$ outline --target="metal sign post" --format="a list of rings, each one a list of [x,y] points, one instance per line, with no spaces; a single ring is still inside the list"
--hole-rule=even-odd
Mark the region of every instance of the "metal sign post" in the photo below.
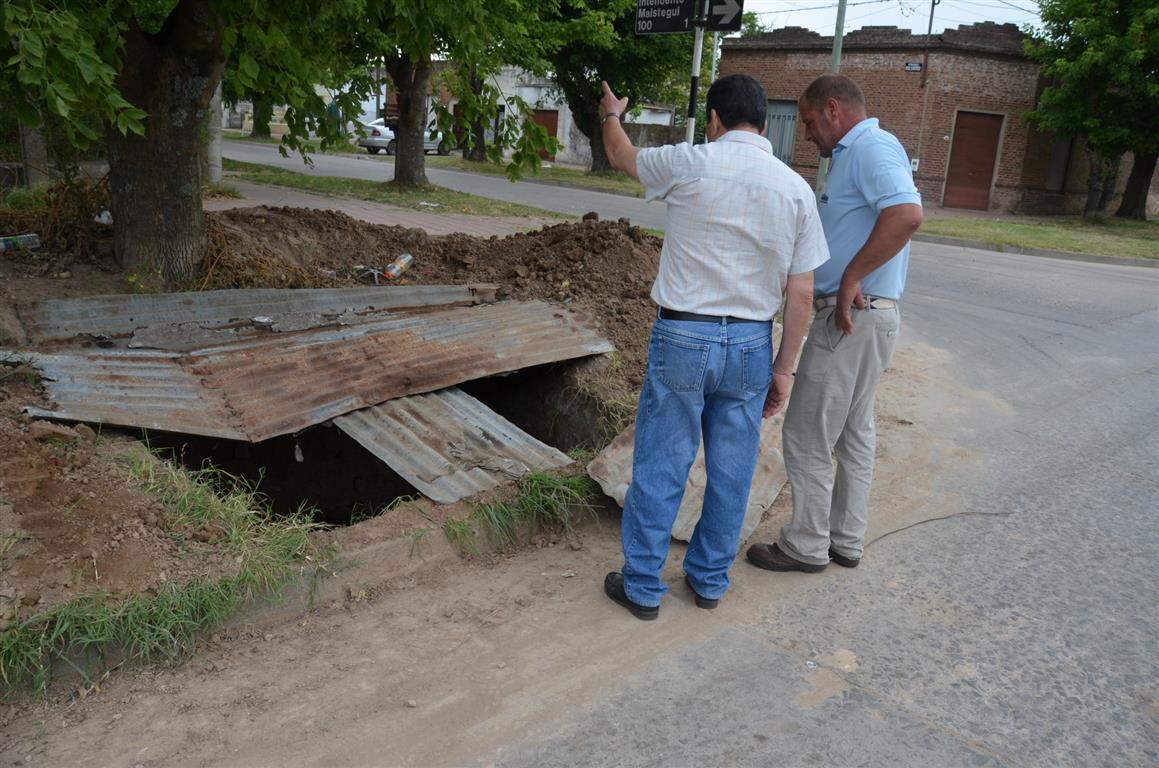
[[[686,130],[686,142],[690,144],[694,143],[699,76],[701,62],[704,31],[703,26],[696,26],[695,32],[690,91]],[[709,0],[705,0],[706,7]]]
[[[699,78],[705,29],[715,32],[740,30],[742,21],[743,0],[637,0],[635,31],[637,35],[679,33],[694,29],[695,34],[686,135],[686,140],[691,144],[694,139]],[[716,50],[714,46],[714,77]]]

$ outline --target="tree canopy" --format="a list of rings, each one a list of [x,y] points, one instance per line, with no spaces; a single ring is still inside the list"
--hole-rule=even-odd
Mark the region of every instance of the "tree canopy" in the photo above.
[[[609,0],[592,9],[580,0],[561,0],[558,10],[545,16],[545,23],[555,25],[560,31],[560,45],[548,56],[556,82],[564,94],[578,129],[591,141],[594,171],[610,169],[602,144],[598,118],[601,80],[606,80],[618,96],[627,97],[631,105],[662,99],[679,91],[675,86],[691,69],[693,34],[635,35],[636,0]]]
[[[47,118],[57,117],[76,146],[107,139],[115,251],[123,266],[141,266],[172,284],[191,280],[207,246],[200,196],[200,148],[208,106],[228,59],[233,55],[240,87],[274,95],[286,104],[291,146],[297,146],[311,130],[325,142],[337,139],[341,127],[324,119],[325,104],[312,86],[326,82],[347,46],[345,41],[365,17],[364,0],[339,0],[323,3],[301,0],[9,0],[0,6],[0,24],[8,44],[0,73],[3,90],[13,94],[14,107],[23,123],[35,127]],[[342,104],[357,107],[358,97],[348,94]]]
[[[1041,72],[1048,84],[1029,119],[1040,129],[1060,137],[1080,136],[1106,164],[1129,150],[1139,156],[1153,155],[1159,148],[1159,62],[1159,4],[1134,0],[1039,0],[1044,35],[1027,41],[1027,55],[1041,65]]]

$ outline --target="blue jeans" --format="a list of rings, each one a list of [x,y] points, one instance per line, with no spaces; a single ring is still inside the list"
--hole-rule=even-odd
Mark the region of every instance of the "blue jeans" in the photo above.
[[[646,374],[637,411],[632,480],[625,499],[622,523],[623,571],[626,594],[634,603],[656,607],[667,589],[660,577],[689,472],[703,435],[707,477],[702,512],[685,556],[684,569],[697,593],[706,598],[719,598],[730,587],[728,572],[735,558],[754,471],[760,436],[761,412],[771,379],[772,357],[771,322],[719,323],[657,319],[652,329]]]

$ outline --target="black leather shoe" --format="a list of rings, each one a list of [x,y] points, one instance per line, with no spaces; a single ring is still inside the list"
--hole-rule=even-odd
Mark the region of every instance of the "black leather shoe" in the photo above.
[[[817,573],[823,571],[828,564],[812,564],[799,561],[783,552],[776,543],[770,544],[757,543],[749,547],[746,553],[746,557],[750,563],[763,569],[782,572],[797,571],[808,573]]]
[[[689,589],[693,593],[695,603],[697,607],[710,610],[716,608],[719,603],[719,599],[712,599],[701,596],[693,586],[687,574],[685,574],[685,581]]]
[[[638,604],[630,600],[626,595],[622,572],[609,572],[605,578],[604,587],[605,594],[614,601],[624,607],[637,618],[643,620],[654,620],[658,618],[659,606],[650,607]]]
[[[828,551],[828,554],[832,562],[844,568],[856,568],[859,564],[861,558],[852,558],[839,554],[831,546]]]

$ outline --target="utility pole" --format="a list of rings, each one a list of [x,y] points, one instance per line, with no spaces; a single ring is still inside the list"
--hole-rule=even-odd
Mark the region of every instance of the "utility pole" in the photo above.
[[[713,83],[717,79],[720,56],[720,32],[714,32],[713,37],[712,61],[711,72],[711,80]]]
[[[928,103],[928,68],[930,39],[932,35],[932,28],[936,6],[940,4],[941,0],[931,0],[931,7],[923,56],[921,82],[922,97],[923,101],[921,119],[919,127],[917,148],[914,159],[920,162],[922,151],[922,144],[924,137]]]
[[[830,71],[831,75],[839,73],[846,5],[846,0],[839,0],[837,17],[836,21]],[[822,157],[819,161],[818,171],[815,185],[815,189],[818,199],[823,191],[829,165],[829,158]]]

